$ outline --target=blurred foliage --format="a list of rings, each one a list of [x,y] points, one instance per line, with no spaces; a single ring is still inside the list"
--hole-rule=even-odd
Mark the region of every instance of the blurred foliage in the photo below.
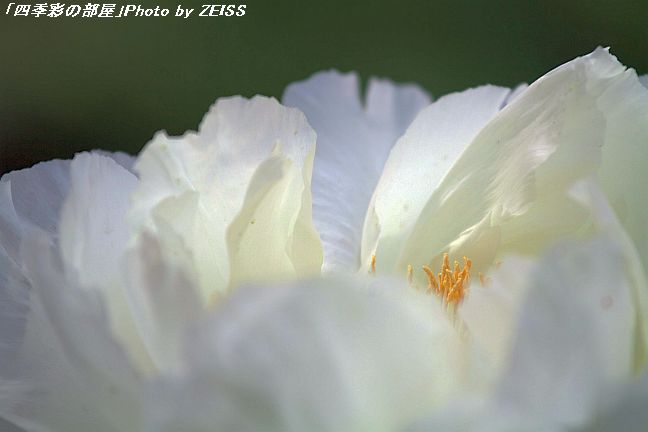
[[[437,96],[478,84],[492,83],[510,86],[532,80],[556,66],[601,45],[610,47],[623,63],[643,72],[648,71],[648,4],[645,0],[612,2],[608,0],[480,1],[347,1],[261,0],[247,2],[247,14],[240,18],[136,18],[118,19],[44,18],[0,16],[0,173],[55,157],[69,157],[79,150],[98,148],[136,152],[161,128],[175,135],[196,127],[209,106],[218,96],[266,94],[280,98],[285,85],[322,69],[357,70],[363,78],[373,75],[389,77],[397,81],[416,81]],[[139,1],[143,5],[198,7],[206,1],[178,0]]]

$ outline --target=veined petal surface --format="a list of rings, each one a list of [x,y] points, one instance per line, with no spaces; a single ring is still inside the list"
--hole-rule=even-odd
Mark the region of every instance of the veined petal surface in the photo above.
[[[444,251],[456,256],[468,255],[474,260],[476,271],[484,271],[497,257],[510,253],[536,254],[562,236],[579,233],[590,214],[567,193],[568,189],[575,181],[597,173],[610,201],[629,234],[636,242],[641,258],[645,262],[645,232],[639,233],[638,218],[646,208],[638,193],[630,193],[644,182],[645,169],[639,169],[640,161],[646,161],[648,92],[640,85],[634,72],[625,68],[603,48],[592,53],[563,65],[539,79],[497,114],[478,133],[431,194],[405,241],[393,241],[391,235],[377,241],[377,248],[367,248],[367,256],[373,250],[386,261],[387,271],[403,271],[409,263],[418,268],[425,263],[435,267]],[[374,200],[378,203],[383,195],[378,189]],[[622,161],[627,162],[628,168],[623,168]],[[396,147],[392,153],[396,157]]]
[[[128,355],[114,338],[107,315],[105,299],[119,277],[119,259],[126,242],[128,228],[123,217],[127,206],[129,192],[136,181],[134,176],[115,162],[112,154],[78,154],[74,161],[52,161],[5,175],[0,183],[0,229],[1,237],[0,260],[1,340],[2,352],[0,410],[3,417],[30,430],[56,432],[90,428],[103,431],[116,431],[136,425],[137,411],[136,405],[138,381]],[[121,418],[109,418],[109,410],[123,409]],[[129,158],[120,155],[121,162],[127,164]]]
[[[416,85],[396,85],[387,80],[373,78],[369,81],[365,104],[360,97],[360,85],[358,76],[352,73],[346,74],[330,71],[319,73],[308,79],[288,86],[283,97],[283,103],[301,109],[317,133],[317,148],[315,156],[313,179],[313,219],[324,244],[324,272],[355,272],[360,264],[360,250],[363,223],[370,199],[390,150],[396,141],[405,131],[419,111],[430,103],[430,96]]]
[[[241,277],[233,278],[228,250],[227,231],[231,225],[250,204],[245,201],[256,194],[247,194],[253,175],[264,161],[275,156],[283,157],[296,167],[287,173],[291,193],[278,194],[271,204],[279,210],[264,213],[263,227],[274,229],[277,224],[287,226],[282,232],[290,238],[273,246],[272,253],[287,255],[286,265],[273,269],[273,273],[263,275],[270,279],[318,273],[321,267],[321,244],[310,219],[310,183],[315,146],[315,134],[299,111],[281,106],[276,100],[257,96],[250,100],[239,97],[219,99],[202,121],[198,134],[190,132],[179,138],[172,138],[160,132],[140,155],[135,166],[141,181],[134,195],[131,218],[136,229],[145,227],[155,232],[162,223],[180,235],[192,256],[203,298],[208,299],[214,292],[222,294]],[[261,276],[253,271],[259,263],[252,260],[245,260],[244,265],[249,274]]]
[[[364,227],[362,250],[362,262],[366,266],[375,252],[380,268],[390,272],[394,270],[398,262],[400,249],[410,234],[416,221],[424,207],[456,160],[477,134],[499,110],[510,93],[509,89],[492,86],[485,86],[442,97],[422,111],[392,149],[368,210]]]

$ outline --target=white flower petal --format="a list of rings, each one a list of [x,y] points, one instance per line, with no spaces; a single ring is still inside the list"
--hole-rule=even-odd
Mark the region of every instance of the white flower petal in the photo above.
[[[618,74],[601,96],[598,104],[605,117],[604,145],[601,151],[601,163],[599,178],[604,191],[622,224],[638,250],[644,269],[648,269],[648,231],[645,224],[648,219],[648,201],[645,194],[644,185],[648,184],[648,171],[645,166],[648,159],[648,90],[638,82],[635,70],[626,69],[616,63]]]
[[[139,397],[137,393],[141,383],[125,356],[110,334],[106,317],[98,293],[82,289],[76,284],[75,275],[64,274],[49,236],[40,230],[30,230],[23,242],[23,259],[29,280],[32,285],[27,327],[17,358],[3,370],[3,385],[0,391],[0,416],[29,430],[44,430],[52,432],[65,432],[90,429],[102,432],[112,432],[138,429]]]
[[[62,210],[59,231],[61,252],[64,263],[79,273],[81,283],[87,285],[109,285],[118,280],[120,272],[120,259],[128,241],[130,232],[125,220],[125,215],[129,205],[129,196],[137,185],[137,178],[110,158],[98,155],[84,153],[77,155],[71,163],[70,172],[71,187]]]
[[[550,250],[535,273],[535,283],[530,288],[522,311],[508,371],[499,390],[498,401],[501,408],[527,421],[567,424],[578,424],[589,414],[594,399],[608,384],[631,378],[633,369],[635,312],[631,297],[632,283],[625,271],[626,266],[622,248],[614,241],[604,237],[595,239],[581,246],[562,245]]]
[[[136,160],[135,157],[127,153],[119,151],[117,152],[111,152],[100,150],[93,150],[92,153],[112,158],[116,162],[121,166],[129,171],[133,172],[133,167]]]
[[[535,269],[535,262],[519,257],[508,257],[499,268],[488,275],[489,283],[485,286],[481,286],[476,279],[472,284],[459,310],[459,314],[464,322],[472,340],[485,350],[488,357],[488,367],[493,367],[495,376],[500,373],[511,347],[512,340],[514,336],[520,308],[527,292],[528,286],[531,282],[532,273]]]
[[[522,83],[512,89],[505,102],[505,106],[511,103],[525,91],[529,87],[527,83]]]
[[[18,256],[23,229],[35,226],[47,232],[57,242],[59,222],[63,202],[69,191],[70,175],[70,160],[52,160],[39,163],[30,168],[14,171],[4,174],[0,180],[0,248],[4,248],[14,261],[20,261]],[[112,158],[127,169],[135,158],[120,152],[114,153],[99,151],[95,151],[91,154],[99,154]]]
[[[396,141],[404,132],[418,112],[429,103],[430,98],[424,91],[413,85],[396,85],[387,80],[371,79],[368,87],[366,105],[360,99],[359,76],[331,71],[317,74],[305,81],[291,84],[284,93],[283,102],[302,110],[317,133],[317,149],[315,157],[313,180],[313,217],[324,247],[324,272],[356,271],[359,266],[362,228],[368,204],[390,150]]]
[[[534,83],[484,127],[431,196],[405,244],[386,255],[395,261],[397,270],[409,264],[416,266],[438,260],[441,252],[452,246],[460,252],[462,244],[453,243],[467,234],[479,239],[481,229],[500,236],[497,253],[538,253],[555,240],[567,234],[574,233],[587,221],[588,214],[568,196],[567,189],[574,181],[588,176],[600,169],[603,186],[619,214],[626,205],[629,214],[624,223],[631,236],[639,241],[638,249],[643,258],[646,233],[638,233],[640,216],[648,207],[643,205],[639,192],[627,193],[645,182],[640,177],[646,172],[640,165],[648,156],[643,154],[648,147],[643,144],[648,134],[643,130],[648,124],[643,118],[648,104],[643,98],[647,92],[638,84],[634,72],[626,69],[605,50],[599,49],[589,55],[579,58],[556,69]],[[475,261],[477,270],[488,268],[491,263]],[[627,110],[627,101],[631,101],[635,111]],[[635,158],[632,162],[626,160],[628,154]],[[621,160],[627,162],[628,169],[621,165]],[[623,128],[630,132],[621,136]]]
[[[648,280],[646,276],[646,268],[642,265],[640,256],[635,245],[621,224],[598,184],[591,179],[586,179],[574,185],[570,190],[570,194],[580,203],[589,209],[591,213],[591,231],[596,234],[602,233],[614,238],[615,242],[622,250],[625,267],[625,275],[628,279],[631,287],[631,296],[635,312],[634,343],[635,343],[633,363],[635,370],[640,371],[645,367],[648,360]]]
[[[513,431],[562,430],[567,423],[575,427],[611,401],[609,390],[631,378],[635,372],[643,369],[648,343],[645,318],[648,314],[648,285],[636,251],[599,187],[593,180],[587,179],[570,188],[569,193],[590,214],[589,235],[594,237],[585,243],[564,243],[548,251],[540,260],[510,256],[489,274],[490,283],[485,286],[472,285],[459,311],[472,340],[486,350],[486,371],[494,381],[501,380],[496,393],[475,394],[458,399],[412,430],[448,430]]]
[[[644,87],[648,88],[648,74],[646,74],[638,77],[640,82]]]
[[[0,418],[0,429],[4,432],[25,432],[25,429],[19,428],[16,426]],[[32,429],[36,432],[40,432],[36,429]],[[42,431],[45,432],[47,431]]]
[[[170,230],[161,230],[156,238],[145,231],[140,237],[137,245],[127,254],[126,267],[127,299],[133,313],[133,318],[148,352],[158,371],[172,373],[180,368],[181,346],[186,326],[203,311],[194,275],[191,268],[190,255],[184,248],[181,240]],[[160,246],[159,240],[165,242],[165,247]]]
[[[112,332],[127,347],[133,359],[139,364],[143,370],[150,369],[150,359],[136,330],[131,310],[128,304],[121,271],[122,258],[130,237],[130,230],[125,218],[129,205],[129,198],[137,185],[137,178],[110,158],[98,155],[85,153],[77,155],[71,163],[70,172],[70,190],[62,211],[59,231],[61,255],[66,273],[79,275],[78,283],[89,290],[95,290],[102,294],[109,312]]]
[[[24,269],[10,257],[4,250],[0,248],[0,359],[4,359],[0,364],[0,377],[3,376],[4,369],[13,359],[23,340],[29,306],[29,282],[24,273]]]
[[[399,139],[390,154],[370,205],[365,224],[362,251],[362,263],[368,263],[372,254],[376,253],[381,270],[393,271],[398,261],[400,249],[433,192],[437,189],[456,160],[481,129],[499,110],[509,94],[509,89],[491,86],[485,86],[442,97],[418,115],[404,136]],[[445,230],[447,225],[439,224]],[[448,229],[453,225],[449,220]]]
[[[585,427],[576,429],[580,432],[607,432],[617,430],[627,432],[644,432],[648,421],[648,410],[645,409],[648,405],[648,375],[644,374],[641,378],[632,383],[611,389],[606,395],[608,399],[605,404],[590,421]]]
[[[434,298],[409,290],[396,281],[376,281],[367,286],[368,281],[331,279],[304,282],[291,286],[247,288],[236,292],[231,299],[219,305],[212,317],[190,334],[187,356],[188,376],[182,380],[165,382],[156,392],[150,407],[151,419],[148,431],[262,430],[267,431],[386,431],[397,430],[460,390],[471,379],[465,373],[469,360],[466,346]]]
[[[13,203],[11,182],[3,179],[0,183],[0,252],[7,255],[14,263],[19,262],[20,247],[24,229],[20,218],[17,214]]]
[[[49,274],[51,258],[33,257],[30,252],[39,249],[32,245],[37,242],[43,248],[49,250],[49,242],[58,247],[60,216],[64,202],[70,190],[70,161],[55,160],[38,164],[31,168],[5,174],[0,182],[0,276],[0,353],[1,360],[0,373],[2,384],[0,394],[0,415],[17,422],[30,430],[69,431],[71,423],[86,425],[96,423],[96,413],[83,414],[74,409],[78,406],[87,406],[77,387],[78,377],[69,357],[61,345],[60,337],[47,314],[66,315],[65,311],[53,312],[45,310],[59,305],[50,305],[44,309],[41,289],[47,289],[45,295],[54,296],[59,287],[69,284],[62,281],[62,271],[58,266],[55,273]],[[28,252],[21,254],[24,237],[32,235],[32,244]],[[29,266],[39,269],[38,275],[30,274]],[[54,302],[66,302],[67,295],[63,295]],[[31,233],[36,227],[39,233],[36,240]],[[105,153],[107,157],[120,159],[119,155]],[[44,263],[42,268],[33,264],[34,260]],[[38,280],[44,285],[32,286]],[[128,158],[121,157],[122,163],[126,163]],[[70,398],[78,402],[70,402]]]
[[[1,236],[2,247],[9,248],[15,252],[19,250],[20,244],[16,239],[20,236],[19,232],[27,226],[35,226],[48,232],[53,238],[57,238],[58,225],[59,217],[63,201],[68,192],[69,186],[69,169],[70,161],[64,160],[53,160],[46,162],[40,163],[30,168],[11,172],[3,175],[0,184],[2,184],[2,202],[0,202],[0,219],[2,235],[7,235],[11,232],[14,239],[10,241]],[[11,213],[14,219],[11,227],[5,224]],[[15,253],[11,253],[12,258],[16,259]]]
[[[570,430],[583,424],[608,397],[606,391],[621,382],[626,382],[633,378],[635,368],[637,309],[632,296],[637,288],[633,272],[629,269],[627,252],[623,240],[606,232],[584,242],[562,242],[549,249],[538,261],[526,261],[520,274],[516,275],[514,270],[520,259],[510,260],[492,273],[493,284],[485,287],[472,287],[470,294],[481,291],[477,299],[485,300],[482,311],[475,304],[460,311],[471,333],[471,339],[487,348],[492,360],[500,363],[495,370],[494,391],[467,395],[453,401],[410,430],[415,431],[437,430],[504,431],[535,431]],[[508,322],[511,328],[499,325],[498,320]],[[504,285],[514,292],[505,292]]]
[[[256,97],[249,101],[239,97],[218,100],[201,124],[199,133],[188,133],[182,138],[171,138],[159,133],[140,155],[135,168],[140,174],[141,182],[133,198],[134,207],[131,216],[136,227],[146,226],[155,231],[157,221],[163,221],[181,236],[192,253],[204,300],[213,292],[224,292],[230,283],[230,266],[226,241],[226,231],[245,205],[245,195],[254,173],[263,162],[274,154],[288,158],[301,173],[301,191],[297,194],[285,197],[285,201],[274,203],[279,207],[286,205],[299,213],[291,216],[292,227],[315,253],[321,247],[315,231],[304,219],[308,216],[310,172],[315,143],[315,135],[300,112],[294,109],[285,108],[272,99]],[[318,272],[322,264],[320,259],[298,266],[309,273]],[[276,253],[282,253],[283,244],[278,244]],[[271,214],[284,217],[286,211]],[[265,221],[272,226],[280,221]],[[295,256],[290,257],[294,260],[300,260]],[[182,204],[179,199],[190,205]]]
[[[304,185],[308,181],[302,177],[301,170],[288,158],[281,156],[274,156],[263,162],[251,178],[244,205],[240,212],[232,222],[227,232],[227,244],[231,267],[230,284],[234,286],[247,282],[279,280],[312,273],[311,263],[321,262],[322,257],[319,245],[312,242],[310,210],[304,211],[304,205],[310,195]],[[302,195],[302,201],[290,198]],[[310,204],[305,207],[310,209]]]

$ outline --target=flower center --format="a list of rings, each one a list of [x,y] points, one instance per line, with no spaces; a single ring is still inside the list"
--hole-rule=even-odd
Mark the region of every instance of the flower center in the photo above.
[[[461,303],[465,296],[470,283],[470,270],[472,266],[472,261],[464,256],[463,259],[463,267],[456,259],[451,267],[448,253],[444,253],[443,257],[443,261],[439,272],[435,273],[429,266],[425,265],[422,268],[426,275],[428,281],[427,292],[438,296],[446,306],[456,307]],[[408,264],[407,271],[407,279],[410,286],[414,286],[413,267]],[[372,255],[369,271],[370,274],[376,274],[376,256]],[[483,276],[480,273],[480,280],[484,286]]]
[[[465,296],[467,290],[470,283],[470,270],[473,262],[469,259],[463,256],[464,263],[462,268],[459,262],[455,260],[452,268],[450,265],[449,255],[445,252],[443,258],[443,262],[439,272],[435,274],[428,265],[424,265],[423,270],[426,274],[428,281],[428,292],[434,293],[442,299],[445,304],[452,305],[459,305]],[[412,266],[408,266],[408,274],[411,267]]]

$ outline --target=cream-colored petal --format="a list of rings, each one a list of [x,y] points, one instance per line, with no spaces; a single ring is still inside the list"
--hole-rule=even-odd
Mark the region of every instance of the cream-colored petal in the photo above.
[[[635,70],[629,69],[620,73],[618,78],[613,81],[599,99],[599,106],[605,115],[605,139],[601,154],[601,164],[599,172],[599,179],[605,193],[620,221],[637,248],[644,269],[648,269],[648,231],[645,224],[648,219],[648,201],[644,188],[648,181],[647,163],[648,159],[648,90],[638,82]]]
[[[388,80],[371,78],[368,85],[366,102],[361,100],[360,79],[355,73],[343,74],[333,71],[319,73],[306,80],[288,86],[283,97],[283,103],[301,109],[317,133],[317,149],[315,157],[313,179],[313,212],[314,222],[322,239],[324,254],[323,271],[328,272],[356,272],[360,263],[360,248],[363,222],[370,199],[390,150],[396,141],[404,132],[418,112],[429,103],[430,97],[416,85],[396,85]]]
[[[133,197],[132,220],[136,229],[146,226],[155,232],[160,221],[181,236],[192,255],[203,297],[206,301],[214,291],[223,293],[230,284],[231,274],[226,238],[227,230],[245,206],[246,193],[254,173],[263,162],[274,154],[290,160],[301,174],[301,192],[274,204],[279,207],[287,206],[294,210],[292,229],[304,236],[309,236],[308,243],[314,252],[319,248],[317,236],[309,221],[310,192],[309,188],[315,141],[315,134],[299,111],[283,107],[273,99],[258,97],[249,100],[236,97],[221,99],[213,106],[201,124],[199,133],[190,132],[179,138],[170,138],[162,133],[158,134],[139,156],[135,169],[140,174],[141,182]],[[320,259],[298,265],[307,272],[318,271],[322,263]],[[300,257],[292,255],[291,260],[300,261]],[[282,244],[277,246],[277,253],[281,253]],[[268,226],[274,228],[275,221],[270,221]]]
[[[290,159],[280,156],[274,156],[263,162],[256,171],[251,179],[243,207],[227,230],[227,242],[231,268],[230,285],[235,286],[247,282],[259,282],[277,280],[318,273],[318,268],[309,268],[310,263],[321,262],[322,258],[320,246],[314,234],[308,231],[311,220],[300,214],[301,201],[290,198],[306,195],[302,174]],[[296,227],[306,227],[301,233]]]
[[[399,139],[390,154],[368,210],[364,228],[362,250],[362,263],[367,266],[372,254],[377,254],[379,269],[389,272],[395,271],[399,261],[399,254],[419,215],[435,190],[441,183],[455,161],[485,124],[497,113],[509,94],[508,89],[491,86],[485,86],[443,97],[419,113],[403,137]],[[407,266],[406,262],[404,268],[396,270],[404,272]],[[436,229],[446,229],[441,225]]]
[[[465,344],[434,298],[407,288],[399,281],[385,280],[324,279],[303,282],[290,286],[258,287],[239,290],[229,299],[218,305],[212,316],[187,336],[187,377],[161,383],[150,406],[149,431],[263,430],[268,431],[386,431],[399,430],[464,387],[469,379],[466,372],[470,358]]]
[[[537,254],[554,241],[565,235],[577,233],[588,219],[588,213],[569,196],[567,190],[573,182],[598,171],[605,190],[618,213],[622,213],[625,204],[629,217],[621,217],[643,256],[644,234],[636,232],[644,208],[638,193],[629,194],[620,190],[622,185],[631,191],[640,181],[639,161],[645,160],[645,126],[643,96],[648,92],[639,85],[634,71],[626,69],[604,49],[597,49],[593,54],[579,58],[552,71],[534,83],[501,111],[481,130],[428,200],[407,240],[395,244],[388,256],[394,258],[397,269],[429,263],[435,266],[441,253],[456,245],[456,240],[468,234],[477,238],[481,236],[477,229],[499,234],[499,242],[489,242],[498,253],[482,254],[495,258],[499,255],[509,253]],[[635,158],[628,171],[615,161],[623,159],[611,156],[611,149],[620,154],[630,153]],[[487,269],[493,260],[475,263],[477,269]],[[619,138],[620,128],[631,132]],[[628,101],[636,108],[631,112],[627,109]]]

